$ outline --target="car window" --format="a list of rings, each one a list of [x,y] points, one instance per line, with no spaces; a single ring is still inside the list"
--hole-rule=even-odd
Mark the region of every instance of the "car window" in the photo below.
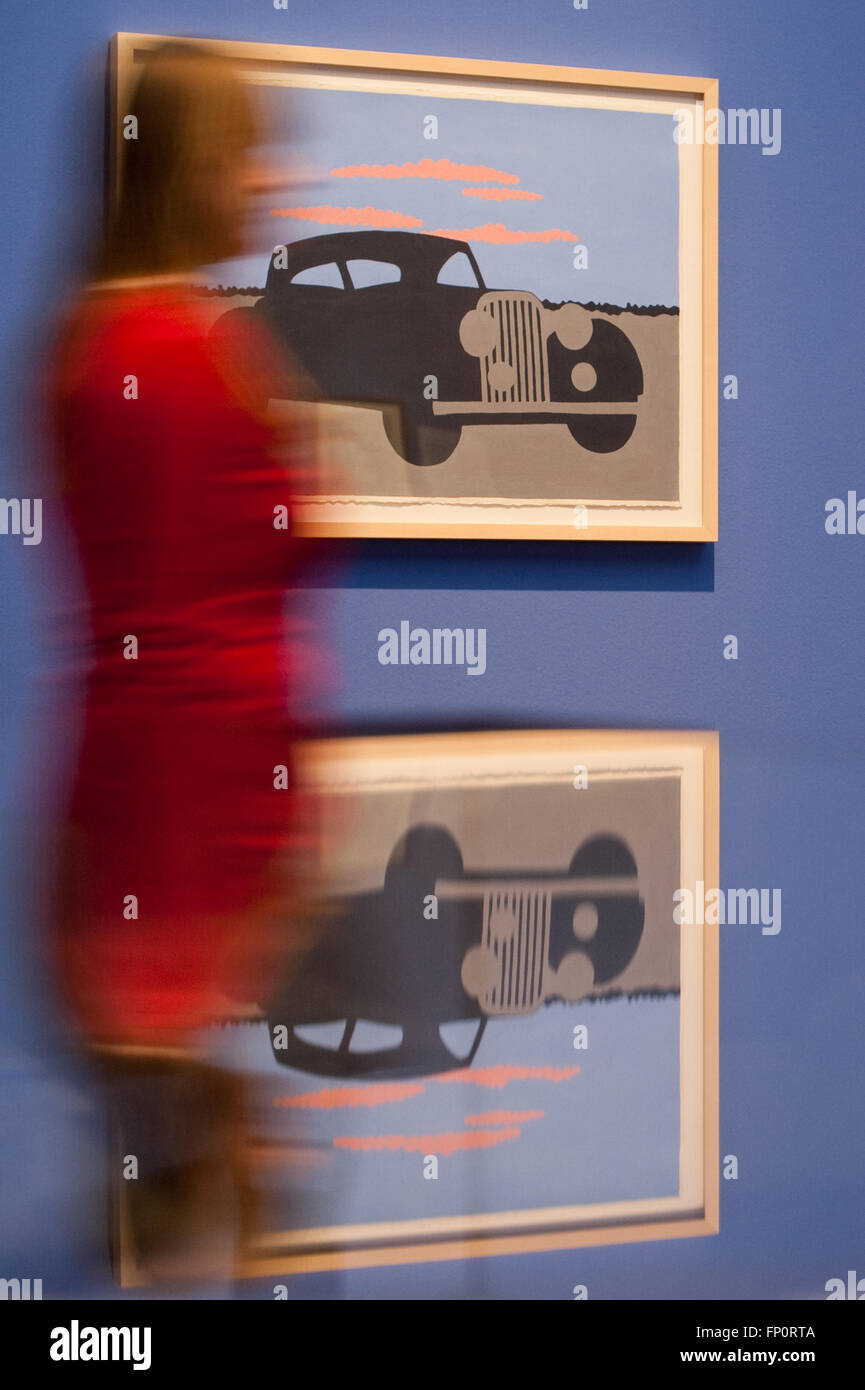
[[[439,1025],[439,1035],[444,1045],[457,1061],[467,1061],[472,1048],[476,1041],[480,1021],[476,1019],[450,1021]]]
[[[480,288],[478,277],[470,259],[464,251],[458,251],[444,263],[437,277],[437,283],[447,285],[476,288]]]
[[[293,1030],[299,1039],[310,1045],[337,1051],[341,1042],[346,1028],[347,1020],[343,1020],[325,1023],[302,1025],[296,1025]]]
[[[353,1024],[348,1045],[351,1053],[367,1053],[388,1050],[399,1046],[404,1038],[401,1026],[376,1023],[364,1019],[352,1020],[343,1019],[338,1021],[294,1026],[294,1032],[301,1041],[309,1045],[333,1051],[340,1049],[348,1024]]]
[[[303,269],[292,276],[290,284],[324,287],[343,289],[344,284],[340,270],[336,263],[330,262]]]
[[[399,1046],[403,1038],[403,1031],[400,1026],[383,1024],[361,1019],[356,1022],[350,1043],[350,1050],[354,1053],[367,1053],[388,1050]]]
[[[401,278],[401,268],[396,264],[380,260],[356,258],[346,262],[350,277],[354,288],[361,289],[383,284],[398,282]]]

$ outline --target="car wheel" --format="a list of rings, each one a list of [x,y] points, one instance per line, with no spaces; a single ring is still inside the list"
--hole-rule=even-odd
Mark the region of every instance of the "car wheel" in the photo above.
[[[608,453],[620,449],[631,438],[636,422],[636,415],[586,416],[567,421],[567,427],[574,441],[583,448],[595,453]]]
[[[450,457],[459,442],[461,435],[461,426],[448,423],[440,423],[430,415],[415,415],[406,410],[389,410],[384,412],[383,419],[385,433],[391,446],[402,459],[416,466],[428,466],[440,464]]]

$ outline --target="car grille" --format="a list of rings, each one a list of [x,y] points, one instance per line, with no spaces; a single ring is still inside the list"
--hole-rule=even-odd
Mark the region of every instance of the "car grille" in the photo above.
[[[491,353],[480,359],[482,399],[487,403],[541,403],[549,400],[549,382],[547,358],[546,336],[542,329],[540,304],[532,293],[515,292],[506,294],[486,293],[478,302],[477,308],[493,317],[498,333],[498,342]],[[489,384],[488,369],[496,363],[509,364],[515,372],[514,385],[503,389],[495,389]]]
[[[525,889],[503,890],[494,889],[485,893],[483,916],[483,945],[492,950],[498,962],[497,981],[480,1002],[488,1014],[519,1014],[533,1011],[543,999],[543,987],[549,940],[552,893],[545,889]]]

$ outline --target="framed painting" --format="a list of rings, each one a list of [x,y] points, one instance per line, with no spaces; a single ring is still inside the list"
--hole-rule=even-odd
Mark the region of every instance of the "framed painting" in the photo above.
[[[274,415],[302,397],[316,418],[322,464],[297,513],[304,534],[334,536],[715,540],[717,528],[717,145],[682,139],[683,130],[702,131],[701,111],[718,105],[715,79],[210,40],[205,45],[234,59],[267,114],[268,159],[294,172],[258,220],[251,253],[230,263],[202,268],[199,287],[214,333],[231,334],[244,314],[258,317],[299,370],[267,391]],[[161,37],[119,33],[113,41],[110,134],[113,195],[122,174],[123,132],[137,70]]]
[[[677,924],[678,891],[718,883],[718,745],[715,733],[557,730],[351,738],[307,745],[301,766],[322,811],[321,881],[326,904],[307,949],[292,953],[255,1020],[214,1028],[207,1047],[226,1065],[246,1073],[256,1100],[254,1153],[267,1219],[245,1253],[241,1274],[264,1277],[328,1269],[452,1259],[707,1234],[718,1230],[718,936],[716,927]],[[123,1282],[136,1282],[128,1261]]]

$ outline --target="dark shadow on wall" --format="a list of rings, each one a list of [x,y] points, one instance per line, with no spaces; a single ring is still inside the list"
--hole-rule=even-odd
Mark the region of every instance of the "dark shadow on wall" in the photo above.
[[[531,541],[395,540],[377,539],[350,542],[298,540],[303,567],[302,586],[311,588],[457,590],[712,592],[714,588],[714,545],[701,542],[565,542]]]

